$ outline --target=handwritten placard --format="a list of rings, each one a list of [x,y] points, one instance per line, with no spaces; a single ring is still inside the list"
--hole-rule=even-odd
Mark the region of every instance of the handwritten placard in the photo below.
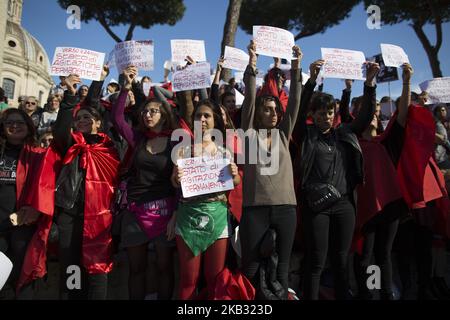
[[[210,64],[206,62],[203,62],[192,65],[186,67],[185,69],[176,71],[173,74],[173,79],[172,83],[174,92],[206,88],[211,87]]]
[[[241,71],[245,71],[249,61],[249,55],[245,52],[242,50],[233,47],[227,46],[225,46],[223,67],[226,68]]]
[[[115,63],[119,72],[122,72],[127,66],[132,65],[136,66],[140,70],[145,70],[149,71],[154,69],[154,45],[152,40],[142,40],[138,41],[130,40],[132,41],[127,41],[116,44],[115,49]]]
[[[382,56],[384,63],[385,66],[390,67],[399,67],[403,64],[405,63],[409,63],[409,60],[407,55],[404,50],[400,47],[395,45],[389,44],[380,44]]]
[[[226,191],[234,188],[232,177],[229,167],[230,161],[229,159],[209,159],[201,157],[195,157],[193,158],[181,159],[177,160],[177,164],[183,171],[183,175],[180,182],[181,182],[183,197],[187,198],[200,195]]]
[[[428,97],[427,104],[444,103],[450,103],[450,77],[444,77],[440,78],[435,78],[431,80],[426,81],[418,85],[422,91],[426,91],[428,93]]]
[[[378,63],[380,67],[380,70],[376,76],[376,82],[379,83],[394,81],[398,80],[398,75],[397,68],[393,67],[389,67],[385,66],[381,53],[376,55],[368,59],[368,61],[370,61]]]
[[[329,48],[321,48],[322,57],[325,61],[322,69],[324,78],[337,78],[344,79],[365,80],[363,73],[363,68],[365,60],[365,56],[363,52],[343,49]]]
[[[172,62],[176,62],[180,63],[185,61],[186,57],[188,56],[192,57],[195,61],[199,62],[206,61],[206,57],[205,44],[203,40],[178,39],[173,39],[175,40],[171,40],[171,46]]]
[[[253,26],[253,39],[256,45],[256,53],[267,56],[276,57],[292,60],[292,49],[295,44],[294,35],[290,32],[286,30],[279,28],[268,26]]]
[[[70,74],[77,74],[80,78],[98,81],[100,78],[103,67],[103,63],[105,58],[105,53],[98,52],[86,49],[71,47],[56,47],[50,72],[51,76],[67,76]]]

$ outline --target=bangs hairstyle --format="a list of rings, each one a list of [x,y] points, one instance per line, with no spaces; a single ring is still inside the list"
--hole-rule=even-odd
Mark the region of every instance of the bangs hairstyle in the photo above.
[[[98,111],[98,110],[92,107],[88,106],[83,106],[77,111],[74,117],[75,119],[76,117],[80,111],[86,111],[97,121],[101,121],[101,126],[100,124],[99,132],[102,132],[103,130],[103,119],[101,115]]]
[[[269,102],[274,101],[276,106],[276,112],[278,117],[277,120],[276,126],[278,126],[284,113],[283,110],[282,105],[278,97],[277,97],[270,95],[261,95],[256,98],[256,112],[254,120],[254,127],[257,129],[261,129],[261,118],[260,120],[261,115],[261,111],[264,106],[265,106],[266,102]]]
[[[142,112],[148,108],[151,104],[156,104],[159,108],[161,115],[160,121],[164,121],[162,128],[162,130],[174,130],[178,128],[177,121],[176,123],[175,117],[172,110],[170,106],[164,104],[160,101],[154,98],[142,104],[142,105],[139,109],[138,116],[139,114],[139,128],[141,132],[146,132],[148,129],[144,123]]]
[[[447,112],[447,108],[446,104],[442,103],[440,103],[436,105],[433,110],[433,114],[435,118],[438,118],[438,112],[440,112],[443,107]]]
[[[317,93],[313,95],[310,105],[310,113],[314,113],[319,110],[323,109],[330,110],[334,110],[335,113],[336,111],[336,102],[333,96],[330,94],[319,92],[317,92]]]
[[[193,117],[193,121],[195,121],[195,115],[200,107],[205,106],[211,109],[214,119],[214,128],[219,130],[223,135],[225,138],[225,124],[223,120],[220,106],[218,105],[213,101],[209,99],[205,99],[198,102],[194,109]],[[194,123],[192,123],[192,128],[194,128]]]
[[[8,108],[1,113],[0,120],[0,135],[1,143],[4,144],[7,140],[5,133],[4,123],[10,115],[14,114],[18,114],[22,117],[26,124],[28,130],[28,134],[25,138],[24,143],[35,146],[37,145],[36,134],[36,129],[32,120],[24,110],[12,108]]]

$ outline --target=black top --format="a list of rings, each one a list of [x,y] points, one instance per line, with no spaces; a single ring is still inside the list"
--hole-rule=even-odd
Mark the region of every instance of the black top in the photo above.
[[[390,129],[389,134],[383,139],[381,143],[383,144],[387,151],[395,167],[397,167],[398,162],[400,158],[403,146],[404,140],[404,136],[405,128],[400,125],[396,120]]]
[[[0,222],[8,218],[10,214],[14,212],[16,208],[16,175],[17,165],[20,154],[22,147],[22,145],[17,146],[6,143],[5,150],[3,154],[0,158]]]
[[[167,139],[167,144],[165,149],[161,153],[153,154],[147,151],[145,143],[141,144],[137,147],[132,166],[132,177],[128,183],[127,197],[129,202],[135,202],[140,204],[168,197],[173,196],[175,193],[170,180],[173,168],[173,163],[171,159],[171,153],[172,149],[170,139]]]
[[[347,176],[347,172],[345,163],[347,163],[346,154],[343,143],[336,139],[336,132],[332,129],[326,134],[320,134],[318,139],[317,148],[313,165],[307,183],[320,182],[327,182],[333,185],[343,195],[347,194],[352,191],[348,189]]]

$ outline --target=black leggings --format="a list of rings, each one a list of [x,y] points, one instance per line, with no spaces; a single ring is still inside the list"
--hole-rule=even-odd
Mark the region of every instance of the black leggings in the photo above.
[[[144,300],[146,293],[146,285],[147,255],[147,250],[148,242],[140,245],[126,248],[129,261],[129,300]],[[173,268],[174,260],[173,258],[175,247],[169,246],[157,241],[155,243],[156,255],[157,273],[156,277],[157,285],[158,300],[169,300],[172,298],[174,287],[174,272]]]
[[[302,209],[305,240],[307,248],[306,253],[306,262],[304,282],[304,298],[307,300],[318,300],[319,296],[320,278],[326,262],[329,243],[331,247],[331,261],[334,275],[335,291],[336,299],[344,299],[347,297],[349,288],[347,272],[347,263],[348,253],[351,245],[355,223],[355,210],[353,205],[347,198],[343,198],[325,211],[318,213],[314,213],[310,209],[305,207]]]
[[[354,264],[356,279],[358,283],[359,293],[361,297],[368,297],[367,278],[367,268],[371,263],[372,253],[374,253],[375,259],[375,264],[380,267],[381,273],[381,299],[389,299],[393,292],[392,275],[392,262],[391,255],[392,247],[398,228],[399,220],[396,219],[392,221],[384,221],[370,227],[365,233],[364,240],[363,251],[361,256],[355,253],[354,260]]]
[[[21,272],[23,263],[28,245],[36,229],[36,225],[26,226],[14,227],[8,232],[0,236],[0,250],[10,259],[13,264],[13,267],[10,275],[7,281],[15,287],[16,283],[19,279]],[[25,285],[16,297],[18,299],[32,299],[33,295],[32,284]]]
[[[56,222],[58,226],[59,236],[59,253],[60,275],[60,300],[105,300],[107,296],[107,283],[108,281],[107,274],[88,274],[81,264],[84,215],[75,208],[69,211],[58,209],[59,213],[56,218]],[[81,271],[81,289],[69,289],[67,285],[67,279],[74,274],[66,271],[71,264],[79,267]]]
[[[267,206],[247,207],[243,208],[243,212],[240,224],[240,236],[242,252],[242,265],[244,273],[249,280],[255,285],[257,281],[256,275],[260,265],[260,244],[266,232],[271,228],[275,230],[277,235],[276,248],[278,256],[277,279],[284,288],[286,293],[288,288],[288,278],[289,264],[296,228],[296,211],[295,206],[287,205],[280,205],[276,206]]]
[[[412,265],[416,262],[417,270],[417,283],[420,291],[428,289],[431,283],[432,263],[432,245],[433,235],[431,230],[424,226],[419,225],[415,221],[411,220],[400,225],[397,238],[398,246],[398,256],[399,272],[402,285],[402,298],[408,297],[411,293],[413,284],[413,276]]]

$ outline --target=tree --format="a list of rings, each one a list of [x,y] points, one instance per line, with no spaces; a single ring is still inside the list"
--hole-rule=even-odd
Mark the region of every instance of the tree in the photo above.
[[[344,1],[328,0],[243,0],[239,22],[240,27],[247,32],[251,34],[253,25],[264,25],[277,27],[293,31],[295,32],[295,40],[316,34],[325,32],[327,28],[332,27],[348,17],[351,10],[361,0],[348,0]]]
[[[132,40],[134,29],[138,26],[147,29],[156,24],[166,24],[173,25],[184,16],[185,8],[182,0],[129,0],[125,1],[121,0],[58,0],[59,5],[65,9],[72,5],[76,5],[80,7],[81,11],[81,21],[86,22],[96,19],[116,42],[122,42],[122,39],[112,31],[111,27],[121,25],[129,25],[124,41]]]
[[[224,27],[223,37],[221,45],[221,55],[224,55],[225,46],[229,46],[234,47],[235,43],[235,36],[239,20],[240,12],[241,8],[242,0],[229,0],[229,3],[227,11],[227,15]],[[231,77],[231,69],[222,69],[221,79],[228,81]]]
[[[432,71],[433,77],[442,77],[442,72],[440,68],[440,64],[438,54],[442,44],[443,35],[442,28],[443,23],[450,21],[450,2],[447,0],[431,0],[423,1],[401,0],[365,0],[366,6],[371,4],[378,5],[381,9],[381,19],[384,24],[392,25],[403,22],[408,22],[418,37],[424,48],[427,54]],[[436,41],[433,46],[422,28],[427,24],[434,24],[436,35]]]

